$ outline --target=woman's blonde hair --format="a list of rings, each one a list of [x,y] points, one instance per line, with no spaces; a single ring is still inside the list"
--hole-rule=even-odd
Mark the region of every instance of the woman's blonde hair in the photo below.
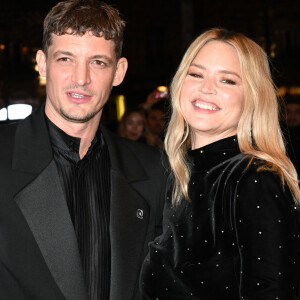
[[[198,52],[203,46],[211,41],[221,41],[230,45],[237,51],[241,67],[242,78],[244,89],[244,108],[238,124],[237,133],[239,147],[242,153],[248,155],[252,158],[256,157],[262,159],[265,163],[259,168],[270,170],[276,173],[280,176],[282,183],[287,183],[294,197],[296,203],[300,203],[300,194],[296,170],[290,160],[286,155],[285,147],[279,122],[279,107],[276,92],[276,88],[271,77],[268,58],[263,49],[253,41],[242,34],[230,32],[224,29],[214,28],[205,32],[195,39],[186,52],[172,81],[170,91],[172,112],[165,139],[165,150],[169,157],[170,167],[173,172],[175,180],[173,190],[173,205],[176,206],[183,197],[189,200],[188,189],[188,184],[190,177],[190,171],[187,160],[187,151],[190,147],[191,143],[191,134],[188,122],[184,119],[180,104],[180,95],[184,79],[186,78],[188,69]]]

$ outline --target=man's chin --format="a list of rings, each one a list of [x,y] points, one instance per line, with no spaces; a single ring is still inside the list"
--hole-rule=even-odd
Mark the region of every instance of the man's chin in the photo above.
[[[62,117],[67,121],[75,123],[85,123],[91,120],[96,114],[97,113],[92,113],[83,115],[75,114],[69,114],[65,112],[61,112]]]

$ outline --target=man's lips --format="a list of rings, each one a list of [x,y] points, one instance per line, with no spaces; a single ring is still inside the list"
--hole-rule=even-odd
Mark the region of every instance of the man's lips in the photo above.
[[[196,100],[191,103],[196,107],[201,109],[202,110],[212,111],[216,111],[220,110],[220,106],[219,108],[216,104],[208,102],[207,102]]]
[[[68,92],[67,93],[68,96],[72,101],[77,102],[84,102],[90,99],[91,97],[92,96],[81,92],[70,91]]]

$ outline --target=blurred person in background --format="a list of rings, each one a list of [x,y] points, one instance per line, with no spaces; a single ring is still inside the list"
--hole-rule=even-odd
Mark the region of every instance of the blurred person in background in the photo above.
[[[145,135],[147,144],[153,146],[163,149],[163,145],[165,130],[166,123],[167,119],[167,114],[169,99],[168,100],[169,95],[166,87],[163,87],[165,91],[160,91],[158,86],[158,88],[151,92],[147,97],[146,101],[140,104],[140,108],[145,111],[146,117],[147,130]]]
[[[146,113],[147,128],[146,135],[146,143],[149,145],[154,146],[160,148],[164,147],[163,146],[164,137],[166,120],[166,109],[165,105],[166,105],[165,99],[163,99],[158,102],[151,106],[151,107]]]
[[[119,124],[118,129],[118,135],[134,141],[137,141],[145,143],[146,122],[146,118],[143,112],[137,109],[128,109],[130,110],[126,110]]]
[[[285,111],[286,115],[286,121],[287,125],[289,128],[293,128],[300,127],[300,96],[289,96],[286,101]]]

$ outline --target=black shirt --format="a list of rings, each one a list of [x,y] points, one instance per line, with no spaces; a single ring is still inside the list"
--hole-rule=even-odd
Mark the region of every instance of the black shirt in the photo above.
[[[86,287],[90,300],[109,299],[110,279],[110,245],[109,226],[110,204],[110,163],[108,150],[102,134],[99,128],[85,156],[81,160],[79,156],[80,138],[69,136],[48,119],[48,126],[55,160],[71,217],[77,238],[85,279]]]

